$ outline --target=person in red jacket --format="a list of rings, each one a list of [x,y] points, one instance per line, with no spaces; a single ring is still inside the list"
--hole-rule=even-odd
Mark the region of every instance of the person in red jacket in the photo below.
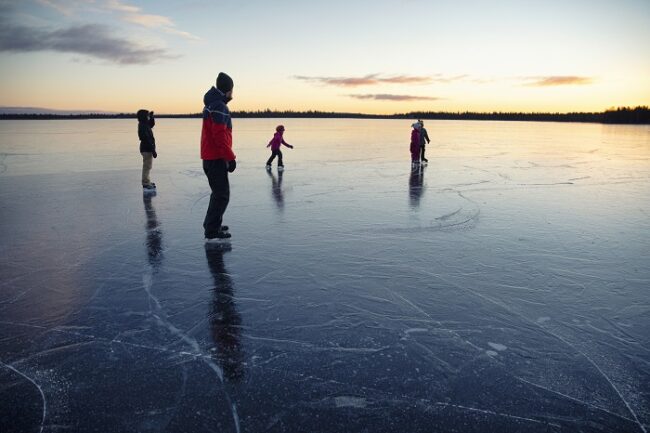
[[[230,192],[228,174],[233,172],[236,167],[236,157],[232,149],[232,125],[231,116],[227,104],[232,98],[234,84],[232,78],[221,71],[216,79],[216,87],[212,87],[204,96],[204,103],[201,142],[201,156],[204,172],[207,176],[211,191],[209,204],[203,224],[206,242],[231,238],[227,226],[222,225],[223,215],[229,203]]]
[[[412,163],[412,167],[416,166],[420,161],[420,131],[421,125],[418,121],[412,124],[412,128],[410,147],[411,157]]]

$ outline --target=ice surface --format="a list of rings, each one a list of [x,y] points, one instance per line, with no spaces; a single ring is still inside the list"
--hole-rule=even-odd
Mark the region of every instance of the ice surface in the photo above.
[[[159,120],[154,130],[160,151],[151,174],[159,193],[143,196],[139,181],[141,163],[134,121],[2,121],[0,132],[0,432],[100,431],[105,432],[304,432],[647,432],[650,428],[650,263],[650,127],[581,124],[429,121],[428,166],[411,171],[408,148],[410,120],[234,120],[234,140],[239,166],[231,178],[231,202],[224,219],[233,234],[231,243],[205,248],[201,225],[210,192],[198,158],[199,120]],[[267,144],[278,122],[286,126],[285,138],[296,147],[285,151],[286,172],[266,172]]]

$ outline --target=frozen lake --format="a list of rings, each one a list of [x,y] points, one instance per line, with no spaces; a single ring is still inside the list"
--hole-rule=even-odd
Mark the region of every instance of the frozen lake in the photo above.
[[[425,122],[433,142],[427,147],[428,167],[411,172],[409,150],[410,120],[234,119],[234,145],[239,167],[231,176],[231,202],[224,219],[234,237],[228,246],[205,249],[202,225],[210,191],[199,160],[200,119],[159,119],[154,131],[159,151],[151,176],[158,186],[157,196],[142,196],[136,120],[38,121],[0,121],[0,432],[17,432],[640,432],[650,431],[650,127],[588,124],[440,121]],[[285,139],[296,148],[284,151],[286,171],[267,173],[263,166],[270,153],[265,147],[279,122],[286,126]]]

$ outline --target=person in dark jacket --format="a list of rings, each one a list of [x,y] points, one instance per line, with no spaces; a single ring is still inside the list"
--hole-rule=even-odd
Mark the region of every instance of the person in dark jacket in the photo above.
[[[207,91],[203,99],[204,103],[201,142],[201,156],[204,172],[207,176],[211,191],[209,204],[203,224],[206,242],[231,238],[227,226],[222,225],[223,215],[229,203],[230,192],[228,174],[234,171],[236,167],[236,157],[232,149],[232,127],[231,116],[227,104],[232,98],[234,84],[232,78],[221,71],[217,77],[216,86]]]
[[[428,159],[425,158],[425,145],[431,142],[430,141],[427,131],[424,127],[424,124],[422,120],[419,120],[420,126],[421,124],[420,131],[420,158],[421,162],[428,162]]]
[[[152,130],[155,124],[154,113],[155,112],[142,109],[137,112],[138,124],[138,135],[140,142],[140,152],[143,158],[142,179],[141,179],[144,192],[145,191],[153,191],[156,187],[155,183],[150,181],[150,172],[152,168],[153,160],[157,155],[154,136]]]

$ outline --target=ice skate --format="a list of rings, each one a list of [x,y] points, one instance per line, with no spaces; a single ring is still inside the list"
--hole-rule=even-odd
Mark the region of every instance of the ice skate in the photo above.
[[[227,241],[231,238],[231,234],[224,231],[225,230],[221,230],[218,232],[210,237],[206,237],[205,240],[206,243],[217,243]]]

